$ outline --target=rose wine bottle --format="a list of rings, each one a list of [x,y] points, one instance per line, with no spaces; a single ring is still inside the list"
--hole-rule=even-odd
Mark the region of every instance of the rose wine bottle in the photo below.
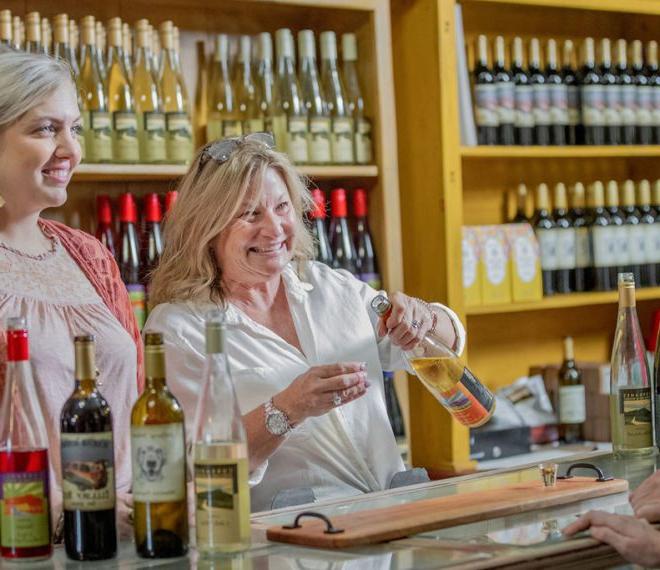
[[[379,273],[377,261],[372,239],[368,224],[367,213],[367,195],[366,190],[359,188],[353,191],[353,214],[355,219],[354,238],[358,263],[358,278],[369,284],[376,290],[381,289],[381,277]]]
[[[325,194],[317,188],[311,191],[315,206],[310,215],[311,229],[315,239],[316,255],[316,260],[332,267],[332,255],[326,227],[326,207]]]

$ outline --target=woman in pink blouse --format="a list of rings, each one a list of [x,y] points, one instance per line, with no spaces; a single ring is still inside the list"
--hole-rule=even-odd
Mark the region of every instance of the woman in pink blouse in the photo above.
[[[81,149],[77,138],[82,126],[74,82],[67,64],[49,57],[6,50],[0,53],[0,328],[8,318],[22,315],[28,318],[32,367],[49,434],[53,516],[58,518],[61,505],[59,423],[62,406],[74,388],[74,336],[84,332],[96,336],[100,389],[112,408],[115,432],[118,506],[121,521],[128,514],[127,497],[130,486],[130,460],[129,439],[130,410],[141,386],[141,349],[140,338],[127,294],[112,256],[97,240],[85,233],[41,218],[42,210],[63,205],[67,198],[67,188],[74,170],[81,160]],[[3,334],[0,343],[0,395],[4,386],[6,350]]]

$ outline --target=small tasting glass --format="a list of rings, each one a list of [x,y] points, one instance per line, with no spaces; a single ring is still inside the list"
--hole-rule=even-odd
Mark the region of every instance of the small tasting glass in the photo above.
[[[558,464],[554,463],[540,463],[539,466],[540,475],[545,487],[551,487],[555,486],[557,477],[558,468]]]

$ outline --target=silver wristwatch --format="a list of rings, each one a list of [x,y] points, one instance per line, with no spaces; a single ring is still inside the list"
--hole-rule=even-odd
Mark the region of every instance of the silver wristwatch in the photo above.
[[[275,407],[272,398],[264,404],[265,418],[265,426],[267,431],[271,434],[277,436],[281,436],[287,433],[294,428],[285,412]]]

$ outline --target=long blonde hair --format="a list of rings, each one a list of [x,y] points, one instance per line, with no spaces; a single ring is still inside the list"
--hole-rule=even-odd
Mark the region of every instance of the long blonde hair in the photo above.
[[[194,299],[203,299],[224,304],[226,299],[221,280],[222,268],[218,266],[210,244],[234,221],[246,199],[256,199],[267,169],[271,168],[279,174],[287,187],[292,206],[296,214],[296,231],[293,247],[293,259],[298,262],[312,258],[314,249],[312,236],[304,222],[304,216],[313,206],[312,199],[304,181],[285,155],[269,148],[261,142],[242,138],[227,161],[221,164],[212,159],[205,162],[202,158],[203,149],[197,153],[190,168],[179,184],[179,196],[164,222],[164,249],[159,264],[153,273],[149,291],[150,305]]]

